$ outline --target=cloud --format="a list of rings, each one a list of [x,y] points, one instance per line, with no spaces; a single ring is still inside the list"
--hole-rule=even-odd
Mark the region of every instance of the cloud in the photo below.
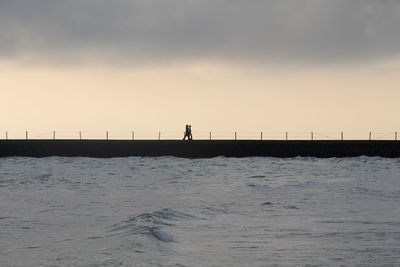
[[[7,59],[27,58],[46,61],[65,61],[96,60],[134,64],[149,63],[156,63],[160,61],[178,61],[212,59],[238,62],[314,64],[349,63],[371,62],[390,59],[399,56],[400,48],[400,1],[393,0],[200,0],[11,0],[0,0],[0,58]]]

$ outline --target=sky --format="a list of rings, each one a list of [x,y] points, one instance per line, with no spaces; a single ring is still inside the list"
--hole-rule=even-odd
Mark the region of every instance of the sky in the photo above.
[[[148,137],[161,131],[164,138],[174,138],[182,133],[186,124],[192,124],[194,138],[204,138],[210,130],[217,136],[230,137],[236,130],[241,138],[254,138],[263,130],[265,138],[281,138],[287,130],[292,138],[303,138],[313,131],[321,138],[337,138],[342,130],[347,138],[366,138],[371,130],[376,138],[391,137],[395,131],[400,131],[399,83],[400,53],[400,2],[395,0],[142,0],[0,0],[0,91],[1,95],[0,138],[7,132],[10,137],[20,138],[27,130],[35,137],[43,137],[54,131],[65,137],[75,136],[80,130],[88,136],[102,135],[108,130],[116,138],[130,137],[131,130]]]

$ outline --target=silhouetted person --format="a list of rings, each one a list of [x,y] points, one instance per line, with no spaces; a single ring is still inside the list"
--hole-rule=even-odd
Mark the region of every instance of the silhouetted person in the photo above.
[[[191,125],[189,125],[188,130],[188,138],[189,140],[193,140],[192,132]]]
[[[186,136],[189,140],[190,139],[189,130],[189,125],[186,125],[184,136],[183,140],[187,139],[186,138]]]

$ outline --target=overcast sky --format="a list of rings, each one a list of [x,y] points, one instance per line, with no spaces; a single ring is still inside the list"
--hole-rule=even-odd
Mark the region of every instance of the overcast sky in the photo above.
[[[129,137],[131,131],[177,132],[180,139],[183,125],[192,124],[197,139],[202,131],[206,138],[209,131],[231,132],[235,131],[254,132],[285,132],[329,132],[336,138],[342,130],[347,137],[366,138],[369,131],[386,133],[389,137],[400,128],[400,108],[398,104],[400,97],[400,0],[110,0],[0,0],[0,91],[3,102],[0,106],[0,124],[0,139],[7,129],[11,137],[23,136],[26,130],[49,133],[88,131],[100,132],[102,137],[105,130],[125,132]]]
[[[358,63],[382,61],[398,56],[400,51],[400,1],[396,0],[218,0],[75,0],[68,1],[53,0],[0,0],[0,57],[7,59],[39,58],[44,61],[54,62],[73,61],[89,61],[94,58],[98,61],[135,64],[146,63],[156,63],[164,61],[213,60],[265,63],[323,64],[340,63]]]

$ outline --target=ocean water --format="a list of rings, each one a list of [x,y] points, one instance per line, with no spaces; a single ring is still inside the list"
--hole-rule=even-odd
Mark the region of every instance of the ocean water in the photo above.
[[[0,158],[0,266],[294,266],[400,266],[400,159],[366,158],[368,157],[335,159],[295,158],[289,159],[267,158],[233,158],[187,159],[170,157],[152,158],[137,157],[108,159],[51,157],[39,159],[27,158]]]

